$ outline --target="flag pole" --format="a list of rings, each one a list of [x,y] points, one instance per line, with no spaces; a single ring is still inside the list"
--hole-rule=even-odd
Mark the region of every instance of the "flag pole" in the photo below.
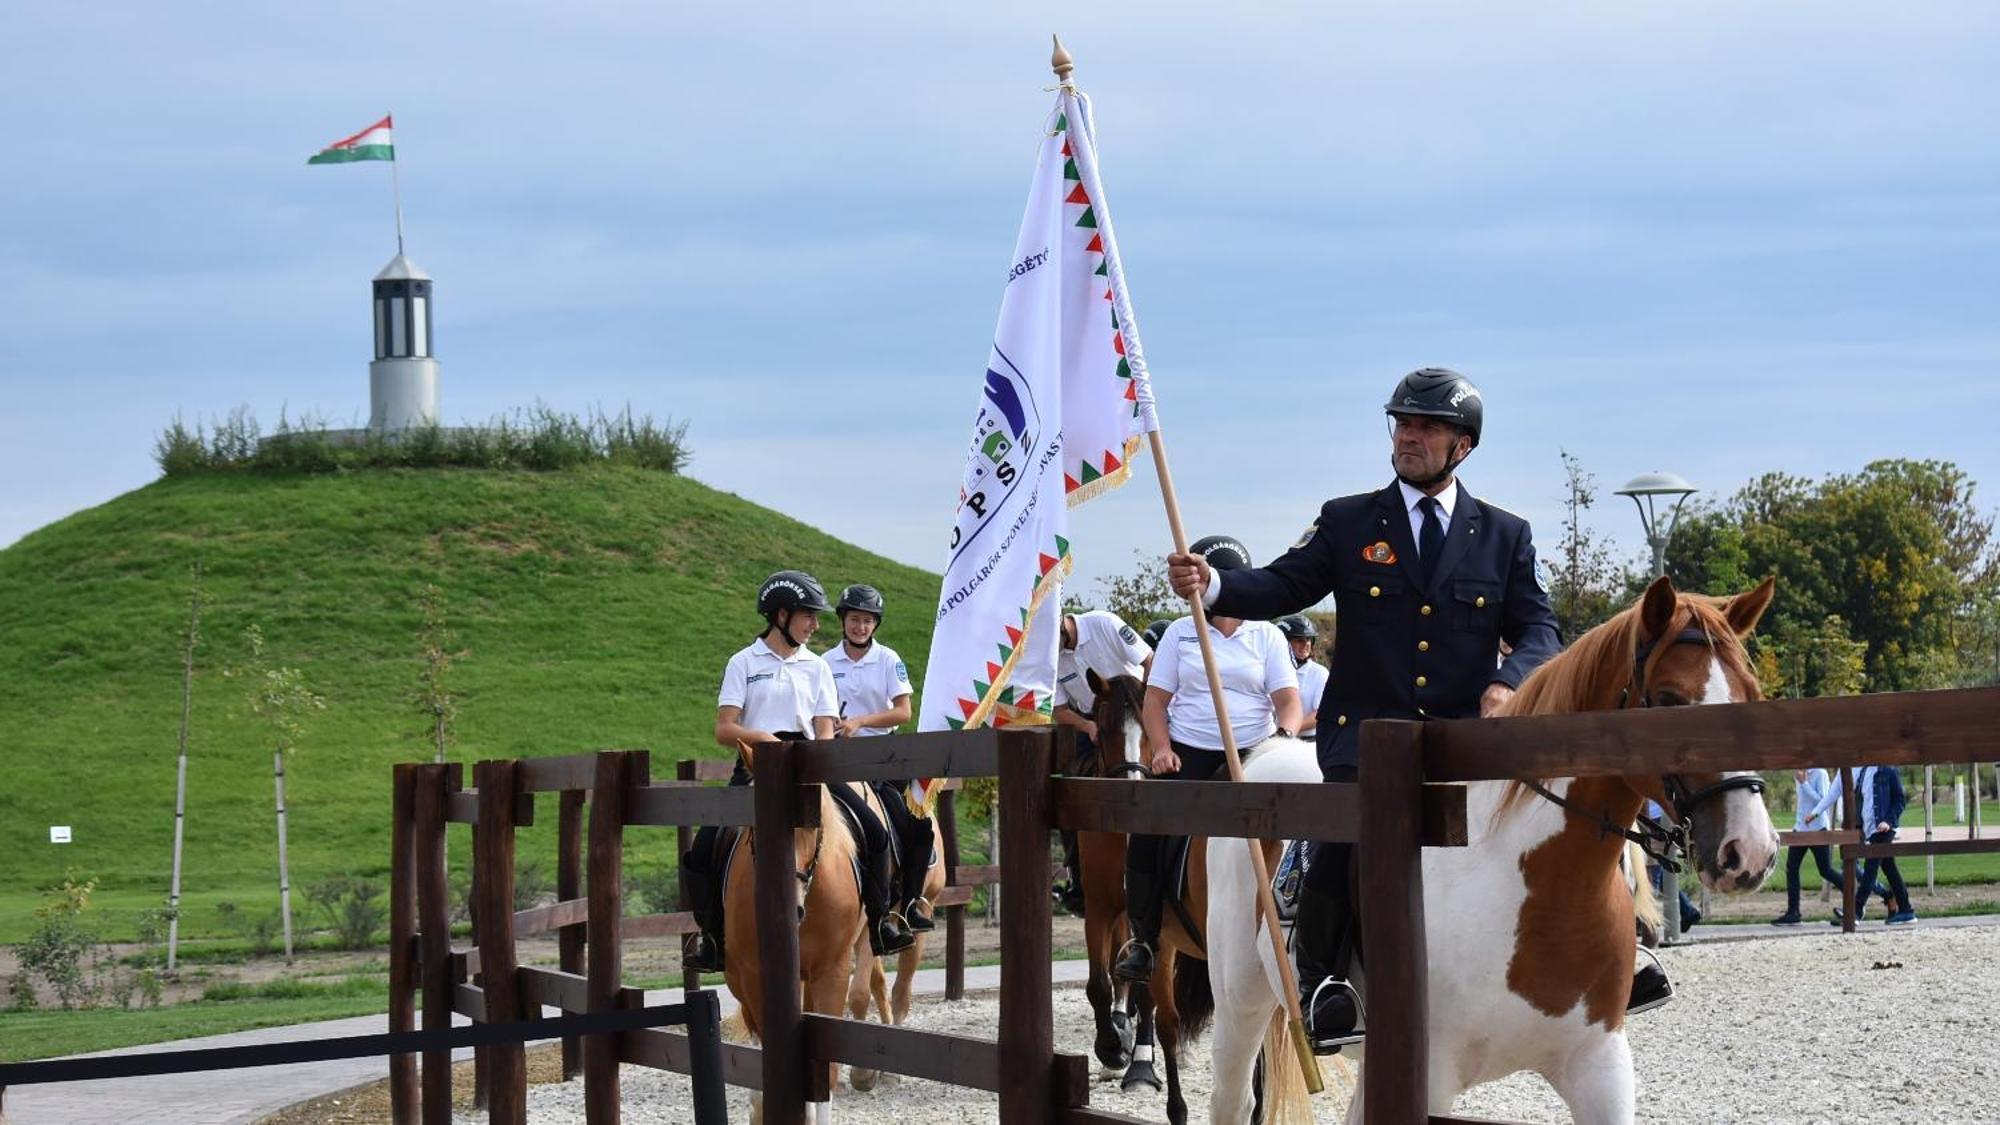
[[[404,253],[404,243],[403,220],[400,197],[399,161],[392,150],[390,161],[392,168],[392,188],[394,201],[397,243],[399,256]],[[385,114],[385,119],[393,121],[393,114]],[[393,150],[393,123],[392,125],[392,148]]]
[[[1323,1078],[1306,1033],[1294,970],[1285,945],[1261,841],[1247,837],[1262,924],[1269,936],[1278,968],[1280,989],[1287,1012],[1290,1036],[1308,1091],[1317,1094],[1325,1088]],[[1198,595],[1189,601],[1221,735],[1230,781],[1243,781],[1243,768],[1228,714],[1224,691],[1207,626],[1207,613]],[[1148,436],[1175,552],[1186,555],[1189,547],[1157,417]],[[1056,36],[1050,65],[1066,95],[1077,94],[1071,77],[1074,67],[1073,59]]]

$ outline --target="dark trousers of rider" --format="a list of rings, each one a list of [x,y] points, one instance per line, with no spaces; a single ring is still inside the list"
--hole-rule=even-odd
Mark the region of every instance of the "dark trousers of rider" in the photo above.
[[[1822,844],[1806,846],[1793,845],[1787,848],[1787,914],[1797,916],[1800,906],[1800,878],[1803,862],[1808,852],[1812,855],[1820,878],[1836,891],[1840,890],[1843,882],[1841,873],[1831,864],[1831,846]]]
[[[1896,909],[1903,912],[1911,912],[1912,906],[1907,889],[1894,857],[1871,857],[1866,860],[1858,879],[1855,900],[1857,915],[1875,890],[1878,870],[1887,876],[1890,890],[1894,896]],[[1869,844],[1885,844],[1894,841],[1894,830],[1872,834],[1868,838]]]
[[[1167,843],[1185,838],[1153,835],[1132,835],[1128,841],[1126,867],[1128,903],[1135,938],[1149,945],[1156,944],[1164,895],[1169,891],[1161,884],[1167,874],[1161,867],[1169,854]],[[1177,771],[1153,774],[1153,780],[1207,780],[1226,769],[1226,756],[1223,751],[1200,748],[1174,742],[1171,747],[1182,763]]]
[[[1304,997],[1310,997],[1319,983],[1330,976],[1348,977],[1348,968],[1343,959],[1356,944],[1354,931],[1355,919],[1352,894],[1353,846],[1348,843],[1321,841],[1312,846],[1293,932],[1298,984]],[[1354,782],[1357,769],[1349,766],[1322,766],[1323,779],[1328,782]]]

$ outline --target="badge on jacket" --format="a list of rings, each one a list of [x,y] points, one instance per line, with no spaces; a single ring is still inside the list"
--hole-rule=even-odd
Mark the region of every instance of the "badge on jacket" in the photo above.
[[[1385,565],[1394,565],[1398,559],[1391,545],[1385,541],[1378,541],[1373,544],[1364,548],[1361,553],[1363,560],[1368,562]]]

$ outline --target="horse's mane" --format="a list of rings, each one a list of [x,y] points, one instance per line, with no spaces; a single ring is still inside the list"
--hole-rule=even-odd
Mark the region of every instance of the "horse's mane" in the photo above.
[[[1614,709],[1619,705],[1620,691],[1631,683],[1639,642],[1642,599],[1587,632],[1531,673],[1518,690],[1495,712],[1499,716],[1540,715]],[[1678,592],[1674,618],[1685,608],[1692,616],[1682,624],[1670,619],[1668,633],[1691,627],[1707,634],[1718,657],[1739,674],[1750,676],[1747,657],[1723,610],[1729,598]],[[1511,782],[1496,813],[1496,819],[1515,806],[1530,792],[1523,782]]]

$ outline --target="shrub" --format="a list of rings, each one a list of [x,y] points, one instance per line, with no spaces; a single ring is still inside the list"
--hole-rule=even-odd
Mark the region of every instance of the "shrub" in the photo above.
[[[388,434],[336,432],[324,418],[308,417],[295,424],[281,415],[277,430],[265,441],[254,417],[242,406],[206,427],[198,423],[191,429],[177,416],[155,441],[155,458],[165,476],[247,470],[273,474],[316,474],[371,468],[423,468],[456,467],[553,471],[600,463],[624,465],[675,473],[687,465],[686,423],[657,422],[650,416],[634,416],[629,407],[612,416],[595,409],[579,417],[539,404],[530,409],[494,418],[484,426],[447,429],[434,425]]]
[[[678,911],[678,870],[672,862],[642,864],[628,863],[624,870],[624,892],[628,913],[670,913]]]
[[[250,913],[241,909],[232,900],[217,903],[217,911],[222,917],[224,926],[247,942],[253,957],[264,957],[272,954],[280,927],[276,912]]]
[[[10,1010],[19,1011],[32,1011],[40,1005],[30,974],[24,969],[10,976],[8,983],[8,995]]]
[[[305,890],[305,897],[324,914],[329,927],[334,931],[338,946],[343,949],[365,949],[373,946],[375,934],[387,920],[387,906],[382,885],[378,881],[341,876],[334,876],[316,882]]]
[[[94,878],[85,878],[72,868],[62,883],[48,890],[45,902],[34,910],[38,922],[27,940],[18,947],[22,972],[42,979],[64,1010],[91,1006],[98,992],[97,977],[103,950],[96,934],[80,921],[98,881]]]

